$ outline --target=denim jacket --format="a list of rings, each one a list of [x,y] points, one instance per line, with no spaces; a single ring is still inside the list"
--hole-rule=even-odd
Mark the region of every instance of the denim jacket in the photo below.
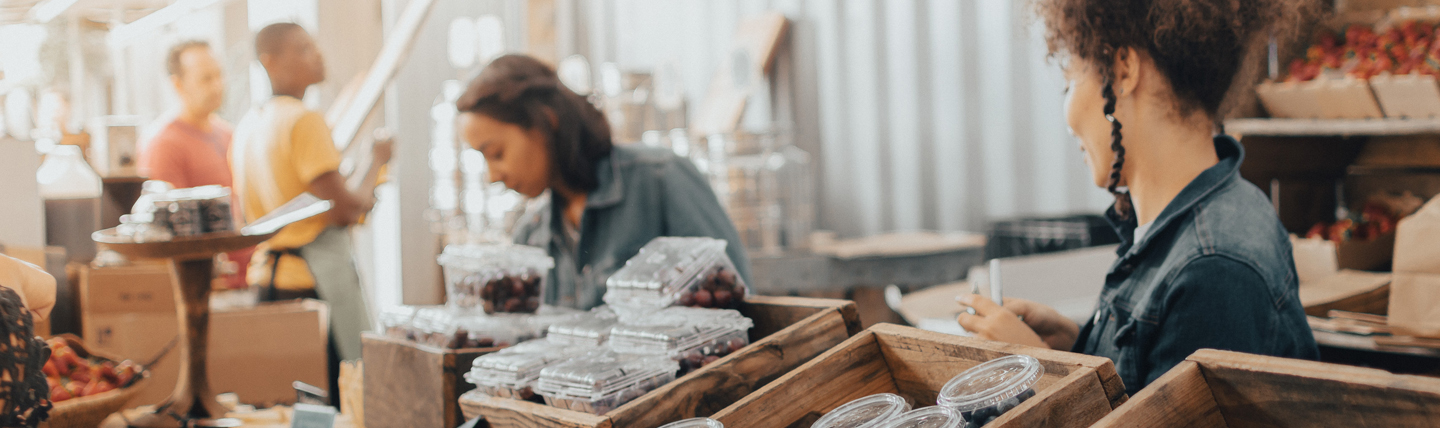
[[[548,304],[584,309],[601,305],[607,279],[653,238],[665,236],[701,236],[722,239],[728,242],[727,252],[743,279],[750,283],[749,262],[735,227],[721,206],[709,183],[690,162],[664,149],[616,146],[608,157],[597,162],[598,187],[588,194],[579,230],[579,243],[572,243],[565,233],[559,206],[550,202],[548,197],[538,200],[519,221],[515,233],[515,242],[547,249],[556,262],[547,282],[545,299]]]
[[[1210,348],[1292,358],[1318,359],[1318,350],[1298,297],[1296,273],[1289,239],[1264,193],[1237,174],[1244,155],[1240,143],[1223,134],[1213,139],[1220,162],[1199,175],[1163,210],[1146,235],[1135,241],[1135,220],[1122,221],[1113,209],[1106,213],[1122,239],[1118,259],[1110,269],[1094,316],[1081,330],[1073,351],[1112,359],[1130,394],[1134,394],[1199,349]]]

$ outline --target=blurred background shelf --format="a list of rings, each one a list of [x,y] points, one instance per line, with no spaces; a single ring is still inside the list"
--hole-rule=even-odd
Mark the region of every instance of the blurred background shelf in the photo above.
[[[1246,118],[1225,120],[1225,130],[1227,134],[1245,136],[1391,136],[1429,134],[1440,134],[1440,119],[1408,119],[1404,118],[1366,119],[1295,119],[1273,118]]]

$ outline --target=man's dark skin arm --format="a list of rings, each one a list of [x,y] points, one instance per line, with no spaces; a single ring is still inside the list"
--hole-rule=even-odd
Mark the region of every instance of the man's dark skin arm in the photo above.
[[[389,162],[392,152],[392,141],[376,141],[373,148],[373,160],[364,178],[353,191],[347,188],[345,178],[337,171],[330,171],[319,176],[309,184],[309,192],[320,198],[331,201],[333,205],[328,214],[335,225],[348,226],[357,223],[361,217],[372,209],[375,203],[374,191],[377,184],[379,171],[381,167]]]

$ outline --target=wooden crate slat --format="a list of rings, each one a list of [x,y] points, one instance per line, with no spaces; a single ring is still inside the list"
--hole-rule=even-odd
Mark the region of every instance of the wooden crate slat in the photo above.
[[[1214,350],[1200,350],[1143,390],[1127,403],[1099,422],[1094,427],[1224,427],[1228,428],[1273,427],[1349,426],[1388,427],[1434,426],[1440,423],[1440,379],[1393,374],[1381,370]]]
[[[818,413],[822,414],[851,401],[868,395],[885,392],[899,392],[888,373],[888,368],[878,346],[873,332],[865,331],[851,338],[845,342],[712,416],[729,428],[764,427],[776,426],[773,421],[813,420]],[[787,398],[783,400],[766,399],[775,396]],[[808,409],[823,409],[819,413]]]
[[[571,428],[589,428],[593,427],[606,428],[612,426],[607,417],[562,409],[526,401],[495,398],[480,394],[467,394],[462,401],[463,406],[472,406],[480,409],[490,426],[499,426],[534,428],[550,427]],[[501,408],[505,411],[495,411]]]
[[[368,363],[383,370],[368,370],[364,373],[366,418],[365,425],[372,428],[407,427],[452,427],[464,422],[456,399],[462,391],[474,388],[460,378],[463,366],[467,372],[474,358],[499,348],[483,348],[451,350],[427,346],[374,334],[363,334],[362,358]]]
[[[1132,421],[1148,421],[1158,427],[1194,428],[1225,427],[1225,423],[1198,364],[1192,361],[1185,361],[1158,379],[1149,387],[1142,390],[1131,400],[1137,403],[1143,402],[1151,405],[1139,406],[1123,406],[1095,424],[1093,428],[1125,427],[1132,426]]]
[[[998,357],[1019,353],[1037,356],[1047,367],[1047,374],[1037,384],[1037,396],[993,424],[995,428],[1034,426],[1086,427],[1110,412],[1113,407],[1098,368],[1112,368],[1104,358],[1005,344],[930,332],[888,324],[878,324],[716,414],[713,418],[732,428],[806,426],[820,415],[857,398],[880,392],[894,392],[912,400],[917,407],[933,405],[938,389],[955,375],[966,369]],[[1033,415],[1017,414],[1029,408]],[[877,359],[883,362],[878,366],[872,362]]]
[[[661,387],[641,399],[628,403],[609,414],[614,426],[639,427],[656,427],[678,420],[711,415],[809,360],[812,356],[821,354],[850,337],[843,314],[832,307],[821,312],[815,313],[757,341],[754,345],[747,347],[681,379]],[[765,304],[759,307],[770,310],[751,310],[760,313],[788,312],[780,305]],[[844,306],[853,308],[853,303]]]

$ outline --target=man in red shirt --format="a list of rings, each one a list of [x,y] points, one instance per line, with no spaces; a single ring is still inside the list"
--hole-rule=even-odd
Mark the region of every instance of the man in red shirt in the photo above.
[[[182,105],[174,120],[164,126],[143,149],[140,158],[140,168],[150,179],[169,182],[176,188],[187,188],[211,185],[232,186],[232,176],[228,156],[233,130],[229,124],[214,114],[221,106],[224,98],[225,82],[221,66],[214,56],[208,44],[203,41],[186,41],[173,46],[168,53],[166,65],[173,86],[180,99]],[[243,250],[228,254],[229,260],[237,262],[221,269],[225,274],[228,287],[240,288],[245,286],[245,272],[251,250]]]

